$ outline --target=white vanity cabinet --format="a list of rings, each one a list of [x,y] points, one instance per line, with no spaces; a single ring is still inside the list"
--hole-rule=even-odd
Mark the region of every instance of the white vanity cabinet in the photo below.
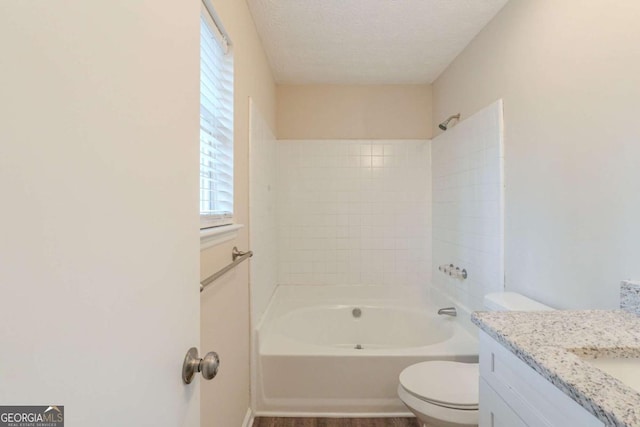
[[[566,427],[570,426],[591,427],[604,427],[604,423],[598,419],[552,384],[487,334],[480,331],[480,394],[479,423],[480,427]]]

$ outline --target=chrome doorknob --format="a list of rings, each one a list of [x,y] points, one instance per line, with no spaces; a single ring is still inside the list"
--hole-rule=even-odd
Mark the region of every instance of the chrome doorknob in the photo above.
[[[197,348],[193,347],[188,350],[188,351],[185,357],[182,370],[182,379],[185,384],[190,384],[196,372],[201,372],[204,379],[209,380],[213,379],[216,375],[220,364],[220,360],[218,354],[214,352],[207,353],[204,358],[199,358],[198,352]]]

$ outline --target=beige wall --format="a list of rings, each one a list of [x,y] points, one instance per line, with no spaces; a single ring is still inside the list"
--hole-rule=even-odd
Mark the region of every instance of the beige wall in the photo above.
[[[427,139],[431,138],[432,116],[432,89],[430,85],[279,85],[277,89],[277,138],[282,139]]]
[[[201,415],[202,427],[240,426],[250,403],[249,320],[249,308],[248,265],[244,263],[208,288],[201,296],[201,352],[217,351],[221,358],[221,367],[218,375],[213,381],[201,381],[202,394]],[[210,0],[231,38],[234,46],[235,86],[235,172],[234,185],[236,222],[248,225],[249,166],[248,161],[249,139],[249,95],[253,98],[270,126],[275,130],[275,84],[264,52],[245,1],[233,0]],[[248,227],[244,227],[235,240],[201,252],[201,278],[207,277],[231,261],[231,250],[234,245],[243,250],[248,248]]]
[[[434,83],[434,132],[439,132],[435,123],[458,111],[466,117],[498,98],[503,98],[505,111],[506,227],[506,286],[559,307],[613,307],[617,305],[618,283],[625,278],[640,278],[640,169],[637,164],[640,157],[640,29],[640,1],[622,0],[615,3],[599,0],[512,0]]]

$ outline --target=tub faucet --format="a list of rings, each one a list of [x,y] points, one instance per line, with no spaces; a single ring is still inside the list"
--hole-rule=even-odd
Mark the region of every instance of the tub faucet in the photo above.
[[[455,307],[449,307],[445,308],[442,308],[438,310],[438,315],[444,315],[453,316],[453,317],[457,316],[457,312]]]

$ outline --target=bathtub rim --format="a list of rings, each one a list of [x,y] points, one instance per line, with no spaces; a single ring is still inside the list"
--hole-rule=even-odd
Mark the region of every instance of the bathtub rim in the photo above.
[[[410,287],[404,287],[399,290],[385,285],[278,285],[255,331],[255,353],[258,358],[262,355],[303,355],[357,357],[400,356],[441,356],[446,358],[460,356],[467,358],[478,358],[478,338],[464,322],[465,317],[443,317],[442,321],[451,322],[453,327],[453,336],[443,341],[430,345],[357,350],[353,349],[327,346],[296,340],[272,330],[279,319],[293,311],[311,308],[334,306],[369,306],[421,312],[427,310],[437,313],[437,307],[430,302],[427,293],[421,289]]]

